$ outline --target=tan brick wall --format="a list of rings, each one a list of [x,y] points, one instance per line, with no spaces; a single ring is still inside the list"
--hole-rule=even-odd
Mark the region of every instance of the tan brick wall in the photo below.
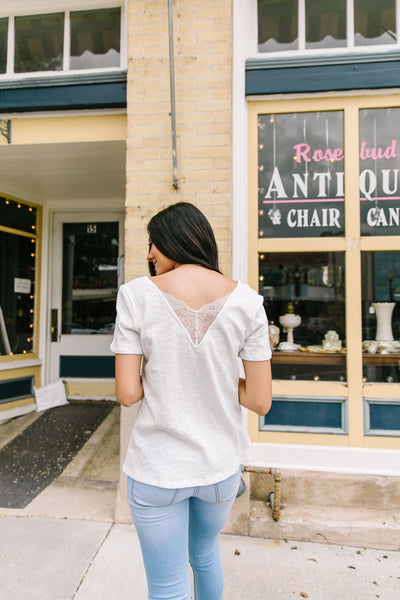
[[[200,0],[173,0],[177,145],[179,190],[173,188],[168,20],[168,0],[128,0],[128,103],[126,256],[126,280],[147,272],[145,261],[147,246],[146,225],[152,215],[165,206],[178,201],[194,202],[206,215],[214,228],[220,253],[220,264],[223,272],[230,275],[231,263],[231,152],[232,0]]]

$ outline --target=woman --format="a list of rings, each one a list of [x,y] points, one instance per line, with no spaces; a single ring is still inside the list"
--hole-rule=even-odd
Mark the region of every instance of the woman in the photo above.
[[[205,216],[191,203],[177,203],[156,214],[148,224],[149,244],[148,260],[153,277],[140,277],[122,286],[118,294],[116,328],[111,348],[116,354],[116,396],[121,405],[128,406],[142,400],[134,425],[124,466],[128,479],[128,499],[141,545],[149,591],[149,599],[189,600],[190,596],[188,563],[193,568],[195,600],[221,600],[223,593],[223,575],[219,550],[219,535],[236,495],[240,481],[240,465],[246,457],[248,438],[242,427],[241,405],[261,415],[266,414],[271,404],[270,352],[266,317],[261,297],[247,285],[224,276],[219,270],[217,248],[213,232]],[[243,363],[245,378],[240,379],[240,357]]]

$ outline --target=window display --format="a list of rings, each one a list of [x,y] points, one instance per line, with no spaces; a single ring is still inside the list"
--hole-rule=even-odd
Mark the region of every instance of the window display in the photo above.
[[[363,326],[363,373],[365,382],[382,382],[391,383],[400,381],[400,258],[400,252],[362,252],[362,304]]]
[[[271,344],[275,349],[272,361],[274,379],[346,381],[345,329],[345,283],[344,252],[305,252],[303,253],[259,253],[259,293],[263,295],[265,308],[269,319]]]

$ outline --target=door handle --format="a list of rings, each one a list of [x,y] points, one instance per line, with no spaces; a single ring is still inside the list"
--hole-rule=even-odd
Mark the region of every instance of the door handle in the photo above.
[[[51,309],[51,342],[57,342],[58,340],[58,309]]]

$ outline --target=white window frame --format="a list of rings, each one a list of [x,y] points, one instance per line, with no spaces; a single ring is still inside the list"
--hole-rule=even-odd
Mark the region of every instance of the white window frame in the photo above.
[[[250,16],[248,20],[247,33],[247,58],[263,59],[272,61],[278,59],[292,59],[300,56],[313,58],[314,57],[330,55],[338,56],[343,55],[363,55],[374,54],[374,55],[400,51],[400,0],[395,0],[396,4],[396,22],[397,42],[391,44],[364,46],[354,46],[354,0],[347,0],[347,16],[346,20],[347,24],[346,35],[347,43],[346,47],[336,48],[306,49],[305,31],[306,15],[306,0],[298,0],[298,50],[293,50],[270,52],[258,52],[258,27],[257,0],[244,0],[247,4],[247,9]]]
[[[0,12],[0,18],[8,18],[8,33],[7,62],[6,73],[0,75],[0,81],[24,79],[43,77],[49,78],[70,75],[82,75],[96,73],[109,73],[122,72],[127,69],[127,0],[88,0],[80,2],[76,0],[71,0],[66,7],[65,0],[62,3],[58,1],[43,0],[37,3],[33,9],[27,1],[9,0],[3,0]],[[103,67],[88,69],[70,69],[70,13],[77,11],[106,9],[107,8],[121,8],[120,35],[120,67]],[[14,73],[15,17],[59,13],[64,13],[63,69],[59,71],[41,71]]]

